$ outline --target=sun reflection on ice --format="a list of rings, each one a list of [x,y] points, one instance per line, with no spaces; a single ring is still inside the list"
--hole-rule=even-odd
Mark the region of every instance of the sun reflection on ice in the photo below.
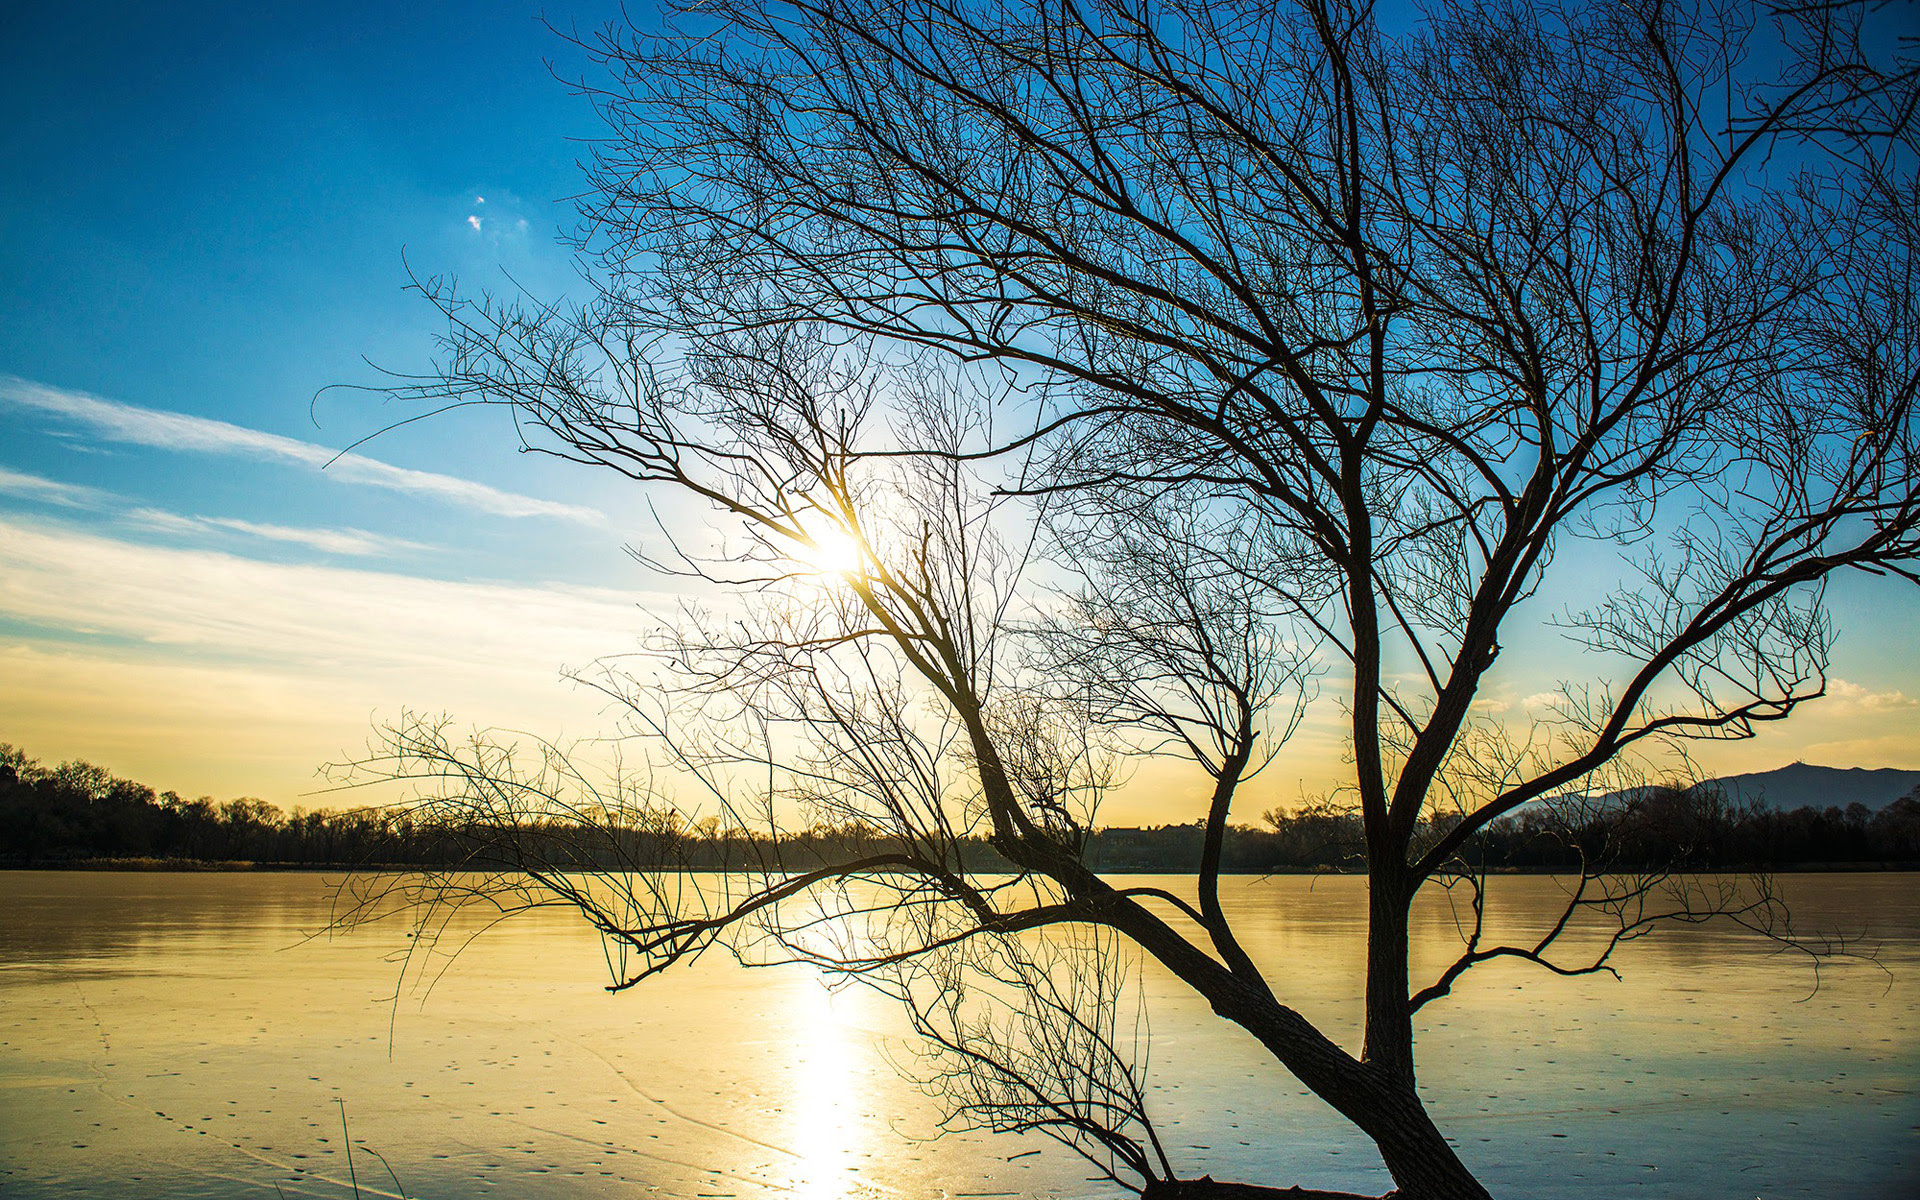
[[[792,990],[794,1042],[792,1088],[787,1107],[789,1145],[801,1158],[791,1194],[804,1200],[836,1200],[880,1194],[857,1174],[871,1130],[865,1128],[855,1084],[864,1066],[869,1073],[872,1065],[856,1062],[854,1037],[859,1033],[853,1022],[859,998],[847,992],[832,993],[817,979],[800,978]]]

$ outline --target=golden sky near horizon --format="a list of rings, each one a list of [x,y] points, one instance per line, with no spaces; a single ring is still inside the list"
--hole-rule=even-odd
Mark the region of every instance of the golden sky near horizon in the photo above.
[[[0,738],[49,763],[76,757],[185,795],[258,796],[282,807],[349,807],[359,795],[329,792],[317,768],[355,755],[378,723],[409,711],[448,714],[458,726],[497,726],[563,741],[607,733],[616,719],[605,696],[561,677],[628,648],[678,600],[665,581],[631,587],[435,578],[418,573],[419,549],[381,546],[374,535],[341,528],[278,526],[274,536],[216,525],[17,471],[0,479],[10,499],[56,496],[60,502],[0,512]],[[1751,742],[1696,747],[1698,768],[1713,774],[1769,769],[1797,759],[1838,766],[1920,767],[1914,732],[1920,706],[1900,664],[1913,660],[1912,629],[1872,626],[1872,614],[1901,593],[1881,584],[1841,600],[1843,626],[1869,617],[1866,629],[1843,630],[1838,667],[1868,675],[1865,683],[1836,672],[1826,697]],[[1240,820],[1339,787],[1346,774],[1340,712],[1330,688],[1291,742],[1246,793]],[[1191,820],[1205,803],[1206,781],[1189,763],[1162,759],[1134,763],[1101,814],[1104,823],[1126,825]],[[1482,696],[1481,710],[1508,720],[1532,719],[1553,697],[1503,673]],[[269,556],[297,535],[303,545],[369,538],[357,555]],[[552,537],[555,517],[468,513],[461,518],[513,524],[515,536]],[[283,488],[305,486],[312,467],[290,462]],[[618,538],[592,522],[576,523],[603,540],[610,559]],[[201,470],[220,450],[172,455]],[[321,487],[367,487],[323,479]]]

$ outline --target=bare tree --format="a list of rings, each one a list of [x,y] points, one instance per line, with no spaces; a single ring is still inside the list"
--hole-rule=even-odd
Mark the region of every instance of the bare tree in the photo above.
[[[1401,31],[1367,4],[1317,0],[716,0],[683,6],[662,36],[612,28],[583,42],[606,68],[579,248],[596,294],[581,306],[499,303],[426,284],[451,321],[447,358],[407,395],[511,405],[531,446],[711,505],[712,530],[682,529],[659,565],[733,585],[745,599],[694,612],[640,660],[598,679],[701,787],[745,868],[704,886],[641,855],[611,892],[576,887],[522,835],[588,795],[541,769],[456,752],[437,726],[394,729],[388,769],[451,779],[437,800],[593,920],[623,953],[622,987],[716,943],[761,945],[894,988],[967,1081],[954,1095],[987,1126],[1059,1131],[1153,1195],[1254,1195],[1255,1188],[1179,1179],[1152,1136],[1135,1063],[1116,1034],[1102,962],[1117,937],[1184,982],[1373,1140],[1404,1197],[1483,1196],[1415,1092],[1415,1014],[1479,962],[1511,956],[1565,973],[1602,969],[1615,946],[1658,921],[1730,918],[1778,931],[1772,895],[1592,871],[1541,943],[1487,945],[1484,886],[1464,858],[1479,830],[1526,805],[1607,793],[1628,764],[1688,739],[1744,738],[1823,693],[1831,629],[1820,602],[1829,579],[1854,570],[1914,580],[1920,533],[1914,64],[1865,6],[1446,3]],[[1351,1054],[1286,1004],[1286,970],[1250,958],[1219,901],[1220,850],[1236,799],[1308,705],[1331,693],[1344,715],[1369,885],[1364,1045]],[[1104,881],[1082,859],[1096,804],[1131,755],[1184,752],[1212,779],[1194,898]],[[1557,624],[1597,665],[1527,729],[1475,709],[1518,625]],[[1434,981],[1409,978],[1409,907],[1424,886],[1469,888],[1462,956]],[[797,816],[872,834],[865,851],[802,864],[762,829]],[[1003,1018],[940,1006],[921,985],[973,970]],[[1558,934],[1593,913],[1618,929],[1597,957],[1558,957]],[[1028,936],[1057,926],[1099,950],[1061,975]]]

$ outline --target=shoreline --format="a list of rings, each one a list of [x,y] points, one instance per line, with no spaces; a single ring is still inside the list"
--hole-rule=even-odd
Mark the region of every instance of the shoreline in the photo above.
[[[448,871],[514,872],[515,868],[484,864],[443,866],[396,863],[286,863],[231,860],[167,859],[135,857],[78,859],[54,862],[0,861],[0,871],[163,873],[426,873]],[[1828,873],[1835,874],[1920,872],[1920,861],[1891,860],[1855,862],[1813,862],[1769,865],[1733,864],[1686,868],[1627,868],[1602,874],[1620,875],[1660,869],[1675,875]],[[1222,870],[1221,876],[1365,876],[1368,872],[1327,867],[1278,867],[1262,870]],[[1094,865],[1100,875],[1197,875],[1193,870],[1174,867]],[[1485,868],[1486,875],[1570,875],[1578,872],[1564,867],[1536,866],[1502,866]],[[729,873],[747,868],[701,867],[685,868],[648,868],[640,873]],[[568,869],[567,874],[619,870],[618,867]]]

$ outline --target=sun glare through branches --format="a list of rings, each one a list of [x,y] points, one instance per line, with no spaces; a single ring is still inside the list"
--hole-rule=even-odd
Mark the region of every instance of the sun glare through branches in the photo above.
[[[865,573],[868,557],[867,549],[859,539],[836,527],[826,526],[821,528],[803,530],[804,537],[795,539],[787,550],[802,572],[813,575],[851,577]]]

